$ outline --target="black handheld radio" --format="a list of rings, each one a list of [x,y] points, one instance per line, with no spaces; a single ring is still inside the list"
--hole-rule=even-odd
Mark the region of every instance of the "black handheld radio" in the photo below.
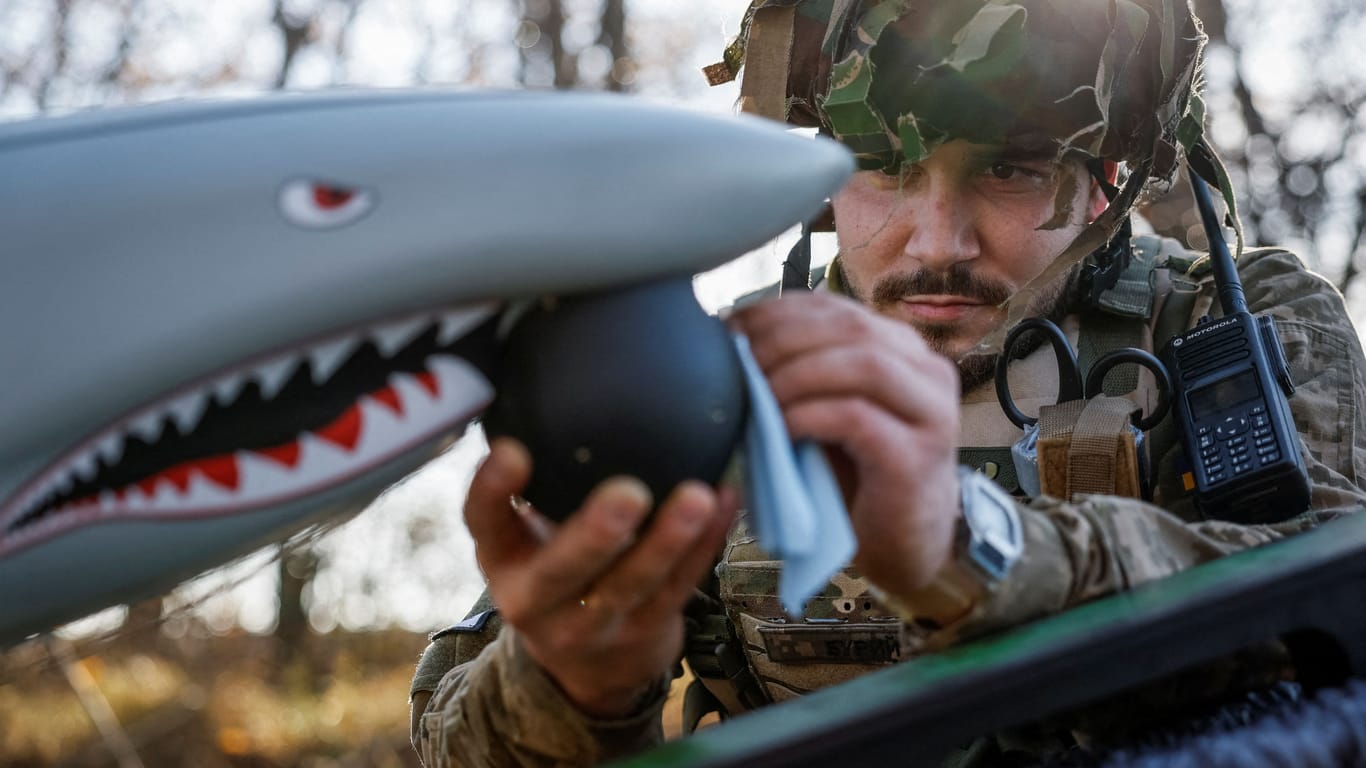
[[[1218,319],[1203,316],[1195,328],[1172,338],[1160,355],[1172,378],[1176,418],[1190,465],[1196,502],[1204,516],[1244,523],[1283,521],[1306,510],[1310,500],[1309,484],[1287,399],[1295,392],[1280,341],[1271,317],[1255,317],[1248,312],[1245,295],[1208,192],[1196,172],[1190,174],[1195,197],[1209,241],[1216,286],[1224,316]]]

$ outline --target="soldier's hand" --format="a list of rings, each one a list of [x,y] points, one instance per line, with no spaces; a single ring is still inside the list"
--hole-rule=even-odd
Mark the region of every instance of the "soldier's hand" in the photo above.
[[[653,506],[648,490],[639,480],[614,478],[599,485],[576,514],[557,526],[527,508],[515,511],[509,499],[522,492],[532,472],[531,460],[523,445],[504,437],[492,442],[490,454],[475,474],[466,505],[466,519],[491,596],[505,623],[516,630],[527,653],[552,677],[569,699],[588,715],[603,718],[621,717],[635,709],[642,695],[674,665],[681,651],[683,636],[682,609],[716,559],[737,506],[732,490],[717,492],[695,481],[680,485],[658,509],[646,529],[639,528]]]
[[[755,358],[767,376],[793,439],[806,438],[825,444],[844,491],[859,548],[854,562],[866,578],[894,595],[903,595],[928,583],[950,555],[954,525],[960,508],[956,473],[960,394],[957,369],[952,362],[931,350],[919,333],[907,324],[884,317],[851,300],[828,294],[803,294],[757,304],[734,313],[730,322],[748,335]]]

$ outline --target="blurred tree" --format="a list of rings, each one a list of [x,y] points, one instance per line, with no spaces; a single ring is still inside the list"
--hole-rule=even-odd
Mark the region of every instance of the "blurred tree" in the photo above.
[[[519,83],[525,86],[563,88],[595,88],[616,91],[627,90],[631,82],[630,71],[633,67],[627,42],[627,16],[625,0],[603,0],[594,8],[582,8],[583,3],[568,3],[564,0],[514,0],[520,18],[515,39],[520,54]],[[588,31],[597,28],[596,36]]]
[[[1196,0],[1196,8],[1210,38],[1206,76],[1212,140],[1230,168],[1250,244],[1287,244],[1347,292],[1357,275],[1366,245],[1366,113],[1360,110],[1366,91],[1358,50],[1366,34],[1366,6],[1355,0],[1324,0],[1290,7],[1267,0]],[[1204,240],[1184,178],[1164,197],[1153,202],[1146,210],[1156,229],[1203,248]]]
[[[307,651],[308,647],[309,625],[304,596],[306,586],[316,575],[321,560],[313,547],[302,546],[290,549],[283,546],[277,561],[278,583],[277,591],[278,603],[278,616],[275,633],[279,641],[278,650],[279,658],[286,662]]]

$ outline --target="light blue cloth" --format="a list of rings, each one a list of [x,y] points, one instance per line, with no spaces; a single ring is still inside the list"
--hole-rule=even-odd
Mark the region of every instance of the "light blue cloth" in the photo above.
[[[779,584],[780,598],[785,610],[793,616],[801,615],[804,603],[830,580],[854,555],[856,543],[839,487],[820,445],[809,441],[795,443],[789,438],[779,406],[743,335],[734,337],[748,386],[750,410],[745,446],[745,479],[747,508],[761,547],[784,562]]]

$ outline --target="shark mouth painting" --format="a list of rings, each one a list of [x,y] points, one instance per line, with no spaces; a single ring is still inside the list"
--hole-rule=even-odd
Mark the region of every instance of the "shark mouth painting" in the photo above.
[[[79,526],[102,521],[198,518],[245,512],[280,504],[342,483],[422,444],[459,430],[491,400],[494,391],[484,374],[493,345],[497,305],[487,304],[411,315],[269,354],[194,383],[131,412],[86,439],[23,486],[0,507],[0,556],[26,548]]]

